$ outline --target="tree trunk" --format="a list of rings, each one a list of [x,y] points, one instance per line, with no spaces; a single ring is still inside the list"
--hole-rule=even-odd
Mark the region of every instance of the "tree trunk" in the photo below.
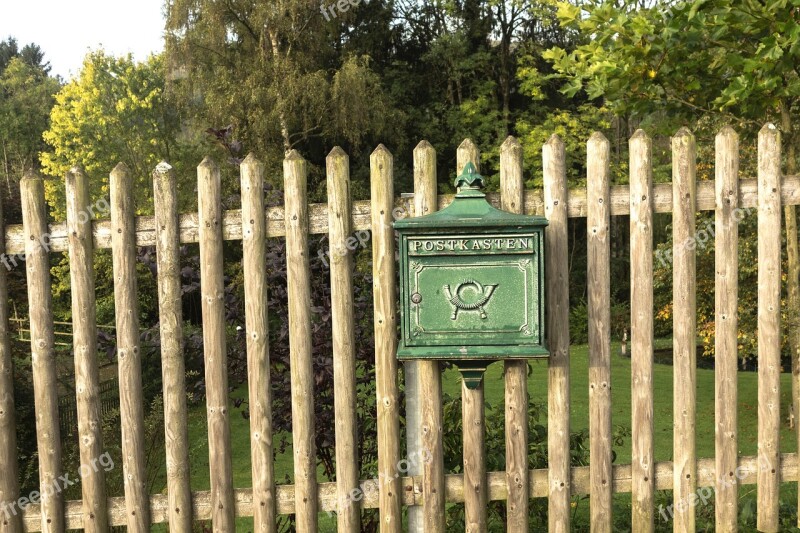
[[[794,414],[800,412],[800,360],[800,250],[798,246],[798,231],[796,211],[796,206],[784,206],[784,212],[786,231],[788,264],[787,273],[787,317],[790,317],[786,324],[786,328],[791,355],[792,377],[792,397]],[[781,108],[782,130],[786,137],[787,157],[786,174],[791,175],[795,174],[797,169],[796,158],[796,140],[792,130],[792,124],[789,105],[786,101]]]
[[[287,120],[286,119],[284,105],[284,99],[283,95],[279,94],[278,99],[279,118],[281,133],[283,140],[285,153],[288,153],[291,149],[291,143]],[[273,55],[273,61],[278,62],[282,61],[278,37],[275,32],[270,32],[270,37]]]

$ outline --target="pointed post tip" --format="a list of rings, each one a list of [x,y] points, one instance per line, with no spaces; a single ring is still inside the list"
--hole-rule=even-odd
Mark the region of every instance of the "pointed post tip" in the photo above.
[[[724,125],[719,131],[716,136],[717,138],[724,137],[738,137],[738,132],[729,124]]]
[[[293,149],[286,153],[284,160],[287,161],[304,161],[304,159],[298,150],[294,149]]]
[[[692,131],[686,126],[682,126],[682,127],[678,129],[676,133],[674,135],[675,138],[686,137],[694,137],[694,135]]]
[[[593,143],[607,143],[609,142],[607,138],[602,132],[598,131],[594,131],[590,136],[588,142]]]
[[[553,133],[548,139],[545,144],[546,145],[563,145],[563,142],[561,138],[557,133]]]
[[[371,157],[380,156],[382,155],[391,157],[391,153],[385,145],[381,143],[375,149],[371,155]]]
[[[155,172],[161,174],[165,174],[171,171],[173,168],[167,161],[163,160],[157,164],[155,168]]]
[[[205,156],[201,162],[198,166],[198,169],[204,169],[202,168],[211,169],[216,169],[217,166],[214,160],[209,156]]]
[[[255,156],[254,152],[249,152],[242,162],[241,162],[240,166],[247,166],[260,164],[260,163],[259,159]]]
[[[773,123],[769,122],[765,124],[764,125],[759,132],[759,135],[773,135],[778,133],[778,129],[777,128]]]
[[[509,135],[504,141],[501,146],[501,151],[513,149],[521,148],[521,144],[517,138],[511,135]]]
[[[74,174],[82,174],[84,173],[82,168],[81,165],[77,164],[70,167],[67,172],[67,175]]]
[[[337,158],[348,157],[347,153],[339,146],[337,145],[331,150],[327,156],[327,158]]]
[[[34,169],[30,168],[29,167],[26,171],[25,169],[22,179],[22,181],[29,181],[42,180],[42,178]]]
[[[640,128],[635,131],[635,132],[631,138],[631,140],[649,139],[649,137],[645,131],[641,128]]]
[[[128,173],[129,171],[129,167],[123,162],[119,162],[114,168],[111,173],[112,175],[124,173]]]
[[[475,148],[476,146],[473,141],[469,138],[465,138],[459,146],[458,148],[459,150],[464,149],[468,149]]]
[[[434,150],[434,147],[426,140],[421,140],[415,148],[414,151],[433,150]]]

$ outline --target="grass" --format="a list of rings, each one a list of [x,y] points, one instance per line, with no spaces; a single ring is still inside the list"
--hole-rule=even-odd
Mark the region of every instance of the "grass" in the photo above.
[[[656,461],[672,460],[673,367],[668,365],[654,364],[654,448]],[[696,449],[698,458],[714,458],[714,370],[698,368],[697,373],[697,398]],[[757,451],[757,374],[753,372],[740,372],[738,377],[739,403],[739,455],[755,455]],[[570,354],[571,431],[588,428],[588,348],[584,345],[571,347]],[[199,405],[191,410],[189,430],[192,490],[209,490],[209,476],[205,409]],[[630,404],[631,387],[630,372],[630,359],[619,357],[619,345],[612,347],[611,371],[612,375],[612,424],[631,428]],[[234,487],[251,487],[249,431],[248,421],[239,415],[239,410],[231,409],[231,432]],[[531,402],[547,404],[547,362],[538,360],[531,362],[529,385]],[[502,363],[495,363],[488,368],[485,378],[486,401],[491,404],[499,404],[503,397]],[[292,450],[288,450],[277,457],[275,466],[276,478],[281,484],[292,478]],[[443,377],[443,390],[453,396],[460,394],[460,376],[456,370],[448,370]],[[781,451],[797,451],[795,431],[789,429],[784,417],[781,430]],[[787,414],[791,396],[791,375],[785,372],[781,376],[781,412]],[[631,449],[630,437],[626,437],[621,445],[615,446],[616,464],[630,463]],[[622,521],[629,511],[630,495],[615,495],[615,513]],[[576,498],[576,525],[585,521],[588,509],[586,498]],[[796,485],[786,483],[782,489],[782,501],[797,502]],[[320,531],[336,531],[335,521],[325,514],[320,514]],[[237,531],[252,531],[252,519],[237,519]],[[668,503],[670,491],[661,491],[657,503]],[[246,397],[247,387],[241,387],[232,394],[233,398]],[[747,486],[740,489],[740,494],[754,494],[755,486]],[[661,522],[661,526],[669,529],[672,525]]]

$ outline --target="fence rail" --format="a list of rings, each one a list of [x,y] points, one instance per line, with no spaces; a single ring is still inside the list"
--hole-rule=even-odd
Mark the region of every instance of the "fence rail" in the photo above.
[[[781,206],[800,204],[800,177],[780,175],[780,135],[770,124],[760,132],[758,179],[738,180],[738,142],[733,131],[725,128],[717,139],[716,181],[696,181],[696,150],[692,133],[682,129],[673,139],[673,183],[653,185],[651,140],[640,130],[630,140],[631,186],[609,186],[610,143],[597,133],[588,142],[588,188],[567,190],[565,144],[555,135],[543,146],[544,191],[522,191],[522,150],[513,138],[501,147],[501,194],[489,194],[489,201],[508,210],[547,215],[547,227],[548,405],[548,469],[527,469],[527,366],[513,362],[506,363],[506,471],[485,472],[483,390],[463,389],[464,474],[444,474],[441,368],[423,361],[406,375],[424,396],[408,432],[430,455],[417,476],[395,477],[401,449],[396,327],[395,247],[391,219],[432,212],[452,201],[452,195],[435,196],[436,152],[424,141],[414,150],[415,198],[394,199],[392,154],[382,145],[370,156],[371,201],[353,202],[349,195],[349,162],[344,152],[334,148],[327,160],[329,204],[307,204],[307,163],[293,150],[284,161],[286,207],[263,209],[263,166],[250,155],[242,164],[242,210],[221,212],[219,169],[207,158],[198,168],[199,213],[177,215],[174,200],[176,174],[164,162],[154,171],[155,217],[133,217],[130,172],[118,165],[111,178],[111,221],[94,221],[79,233],[74,215],[64,224],[46,225],[43,180],[31,175],[22,181],[24,226],[7,226],[4,233],[7,257],[26,252],[41,484],[52,482],[61,467],[48,253],[63,251],[83,259],[72,288],[88,286],[91,249],[112,248],[119,352],[119,389],[125,469],[125,495],[98,505],[103,481],[99,476],[81,501],[64,502],[57,493],[25,509],[21,522],[0,522],[0,533],[90,528],[87,520],[140,532],[157,522],[180,529],[197,520],[212,520],[214,531],[233,531],[235,516],[255,516],[259,530],[274,531],[277,515],[295,514],[299,531],[315,531],[319,512],[334,511],[341,531],[359,531],[360,508],[379,508],[382,531],[401,531],[404,507],[421,506],[418,518],[427,531],[443,531],[445,503],[464,503],[468,531],[486,530],[486,501],[508,501],[509,530],[526,531],[529,498],[548,498],[550,532],[570,531],[571,496],[589,493],[593,532],[612,530],[612,494],[631,493],[634,531],[654,530],[654,490],[673,489],[677,498],[688,498],[700,487],[716,487],[717,520],[722,528],[736,524],[738,485],[758,484],[758,527],[771,532],[778,528],[778,483],[798,480],[798,454],[779,453],[779,407]],[[358,481],[356,468],[352,258],[346,253],[331,253],[332,304],[337,483],[317,481],[314,436],[314,390],[310,332],[309,234],[328,233],[333,250],[347,250],[348,235],[363,229],[372,232],[378,459],[379,479]],[[736,448],[736,233],[734,208],[759,207],[759,455],[740,457]],[[141,453],[143,426],[134,255],[136,245],[157,245],[168,494],[146,495]],[[716,219],[717,273],[716,457],[695,457],[695,250],[682,244],[694,234],[695,212],[714,210]],[[211,491],[190,492],[178,262],[174,252],[180,242],[199,242]],[[265,269],[266,237],[286,237],[295,485],[276,485],[272,464],[272,435]],[[674,462],[655,462],[653,454],[653,214],[673,212],[675,305]],[[223,298],[223,240],[242,240],[244,256],[253,489],[233,488]],[[632,462],[627,465],[612,465],[610,366],[610,219],[630,214]],[[587,217],[589,324],[590,467],[570,467],[568,218]],[[75,318],[79,370],[92,376],[96,348],[89,340],[94,324]],[[87,428],[101,406],[97,388],[82,396],[78,385],[79,417]],[[675,516],[675,530],[694,530],[694,506],[683,506]],[[459,147],[457,167],[479,159],[478,148],[467,140]],[[0,442],[13,442],[14,425],[0,410]],[[10,368],[7,329],[0,330],[0,369]],[[16,500],[18,486],[0,482],[0,504]],[[15,472],[15,458],[0,452],[0,472]],[[80,192],[80,172],[73,171],[67,194]],[[7,302],[0,297],[0,318],[8,316]],[[73,305],[92,305],[91,294]],[[360,486],[359,502],[347,497]],[[0,268],[0,293],[6,274]]]
[[[630,189],[626,184],[610,187],[610,216],[630,215]],[[241,210],[228,210],[222,212],[222,236],[224,240],[233,241],[242,240],[242,221]],[[179,243],[199,243],[199,226],[197,213],[178,215]],[[285,237],[286,231],[284,207],[272,207],[265,210],[266,237]],[[328,234],[328,219],[327,204],[308,204],[309,234]],[[136,246],[153,246],[156,242],[156,224],[153,216],[141,216],[136,218]],[[673,198],[672,185],[667,182],[653,185],[653,204],[655,213],[671,213],[673,209]],[[568,218],[587,218],[587,204],[585,187],[568,190],[567,213]],[[8,256],[24,254],[25,233],[21,224],[13,224],[6,227],[6,244],[4,253]],[[352,201],[352,231],[371,230],[371,206],[369,201]],[[783,176],[781,191],[781,205],[800,205],[800,176]],[[697,211],[715,211],[714,181],[697,181]],[[107,249],[111,247],[111,229],[109,220],[91,221],[95,249]],[[50,224],[48,231],[50,252],[67,252],[67,232],[64,223]],[[747,208],[757,207],[757,179],[741,179],[740,184],[739,207]],[[526,214],[544,215],[543,193],[539,190],[526,190],[524,208]],[[409,216],[417,216],[413,198],[397,198],[394,202],[394,208],[403,210]],[[454,194],[438,195],[437,204],[439,210],[452,202]],[[502,207],[499,193],[488,193],[487,198],[493,206]]]

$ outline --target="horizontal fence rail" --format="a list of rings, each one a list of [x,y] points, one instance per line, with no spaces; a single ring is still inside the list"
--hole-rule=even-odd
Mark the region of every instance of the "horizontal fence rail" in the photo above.
[[[739,486],[758,484],[758,524],[762,530],[777,531],[780,482],[800,481],[797,453],[780,453],[780,423],[781,207],[800,205],[800,176],[780,175],[780,134],[768,124],[759,137],[758,179],[738,180],[738,136],[728,127],[717,136],[715,180],[697,181],[695,138],[687,129],[672,138],[672,183],[653,184],[652,140],[641,130],[630,139],[631,186],[609,186],[610,142],[598,133],[588,140],[587,187],[567,189],[565,143],[554,134],[542,149],[545,190],[523,191],[521,146],[511,137],[502,146],[500,164],[502,194],[487,194],[493,206],[547,217],[547,314],[549,331],[547,469],[529,469],[527,450],[527,363],[505,363],[506,464],[503,471],[486,472],[484,388],[462,390],[464,437],[463,474],[444,473],[441,366],[424,360],[406,375],[406,390],[422,391],[406,433],[431,457],[423,467],[401,478],[401,386],[397,360],[397,300],[394,219],[431,213],[453,202],[453,195],[436,195],[436,151],[425,141],[415,149],[415,197],[394,198],[394,156],[381,144],[370,157],[371,201],[351,201],[349,157],[338,147],[327,158],[328,205],[307,203],[307,163],[296,150],[284,160],[285,207],[263,208],[263,165],[250,154],[241,167],[243,210],[221,210],[220,169],[207,157],[198,168],[198,213],[178,215],[174,203],[176,175],[165,162],[154,170],[155,216],[134,217],[131,173],[121,164],[111,174],[111,220],[87,220],[76,226],[78,205],[88,203],[85,176],[74,168],[67,177],[68,193],[74,195],[66,222],[47,226],[43,181],[31,174],[22,181],[23,225],[5,226],[5,262],[25,252],[41,485],[52,481],[63,466],[59,424],[49,252],[68,252],[78,268],[73,272],[74,309],[93,306],[91,257],[97,249],[112,249],[119,357],[116,401],[120,410],[126,495],[106,498],[103,475],[88,480],[79,501],[65,501],[58,495],[29,505],[21,512],[24,531],[103,530],[116,525],[140,532],[162,522],[182,531],[198,520],[212,520],[212,531],[233,531],[236,517],[254,517],[258,531],[275,531],[279,515],[294,515],[298,531],[316,531],[321,512],[336,512],[340,531],[359,531],[361,509],[379,509],[382,531],[401,531],[405,523],[421,523],[430,531],[445,531],[445,504],[463,503],[467,531],[487,531],[489,501],[506,501],[509,531],[526,531],[530,498],[547,498],[549,531],[570,531],[573,496],[589,495],[593,531],[610,531],[621,517],[612,516],[613,494],[630,493],[632,523],[636,531],[654,531],[658,490],[673,490],[676,502],[690,499],[701,488],[716,488],[716,521],[723,530],[736,528]],[[165,494],[149,495],[144,483],[142,387],[135,246],[157,246],[167,470]],[[759,338],[758,455],[737,456],[737,228],[732,222],[734,208],[758,208]],[[199,242],[209,454],[209,491],[190,491],[178,244]],[[715,211],[717,276],[716,326],[715,458],[695,457],[696,397],[696,253],[682,246],[695,233],[696,211]],[[654,461],[653,214],[673,213],[674,314],[674,461]],[[268,236],[286,238],[291,393],[294,484],[275,484],[265,256]],[[224,296],[225,289],[223,240],[243,242],[253,488],[234,488]],[[613,465],[610,345],[611,216],[630,215],[631,333],[631,419],[631,464]],[[359,480],[353,284],[354,265],[349,234],[371,230],[374,321],[378,479]],[[571,467],[570,439],[569,218],[587,218],[590,466]],[[335,421],[318,420],[315,414],[314,358],[309,237],[328,233],[333,253],[330,272],[333,330],[331,357],[335,378]],[[110,393],[97,377],[94,313],[75,319],[76,385],[68,416],[77,418],[88,456],[102,450],[99,432],[89,434]],[[319,482],[314,426],[331,422],[336,430],[336,482]],[[0,388],[0,443],[13,443],[8,395]],[[458,149],[457,167],[480,162],[479,149],[468,139]],[[696,512],[683,508],[674,517],[675,531],[693,531]],[[9,329],[0,327],[0,373],[8,373]],[[19,486],[0,482],[0,505],[15,500]],[[0,450],[0,472],[16,472],[14,457]],[[0,522],[0,533],[21,531],[16,525]],[[8,309],[0,301],[0,318],[7,322]],[[405,506],[419,509],[405,522]],[[722,482],[736,472],[733,486]]]
[[[422,476],[400,478],[403,506],[421,505]],[[505,501],[508,495],[507,472],[491,472],[487,475],[488,501]],[[591,480],[589,467],[571,467],[571,496],[590,495]],[[291,485],[277,485],[275,489],[277,513],[281,515],[293,514],[295,510],[295,487]],[[323,512],[335,511],[337,507],[337,488],[335,482],[318,483],[318,511]],[[548,496],[548,469],[529,470],[529,498],[544,498]],[[448,503],[464,503],[464,479],[462,474],[445,475],[445,498]],[[758,459],[755,455],[739,457],[739,485],[755,485],[757,481]],[[612,482],[613,493],[631,493],[631,465],[613,465]],[[698,459],[697,464],[697,488],[713,487],[716,481],[714,459]],[[655,490],[670,490],[673,486],[673,462],[655,462]],[[796,453],[782,454],[778,471],[783,482],[798,481],[798,458]],[[196,520],[210,520],[212,509],[210,491],[198,491],[193,493],[193,504]],[[234,489],[236,515],[242,517],[253,516],[254,507],[251,489]],[[362,509],[378,509],[378,479],[361,480],[363,499],[359,504]],[[168,522],[168,506],[166,493],[150,496],[152,522],[156,524]],[[124,497],[108,498],[110,525],[115,526],[125,525],[125,508]],[[81,501],[68,501],[66,505],[66,525],[70,530],[83,528]],[[41,531],[39,504],[31,504],[25,511],[23,517],[26,530],[32,532]]]
[[[610,187],[610,215],[617,216],[630,214],[630,189],[626,184]],[[311,234],[328,234],[328,204],[308,204],[309,230]],[[227,210],[222,213],[222,235],[224,240],[242,240],[242,219],[240,210]],[[157,243],[154,216],[141,216],[136,219],[136,246],[152,246]],[[568,191],[567,214],[568,218],[586,218],[588,210],[586,188],[575,188]],[[655,213],[671,213],[673,209],[673,192],[671,183],[653,184],[653,205]],[[181,243],[199,243],[199,226],[197,213],[179,215],[179,237]],[[285,213],[282,207],[266,208],[267,237],[282,237],[286,236]],[[352,231],[367,230],[371,228],[371,209],[369,201],[353,201],[352,206]],[[800,176],[783,176],[782,184],[781,205],[800,205]],[[24,254],[24,234],[21,223],[6,226],[6,255]],[[697,211],[715,211],[714,181],[709,180],[697,182]],[[49,226],[49,247],[52,252],[67,252],[67,231],[64,223],[57,223]],[[740,183],[739,206],[743,208],[757,207],[757,179],[743,179]],[[97,250],[111,248],[111,228],[109,220],[98,220],[93,222],[94,245]],[[543,193],[539,190],[526,190],[525,195],[525,214],[544,215]],[[397,198],[393,205],[407,216],[416,216],[413,198]],[[452,202],[454,195],[438,195],[438,209],[444,208]],[[487,200],[495,207],[501,208],[500,193],[487,193]]]

